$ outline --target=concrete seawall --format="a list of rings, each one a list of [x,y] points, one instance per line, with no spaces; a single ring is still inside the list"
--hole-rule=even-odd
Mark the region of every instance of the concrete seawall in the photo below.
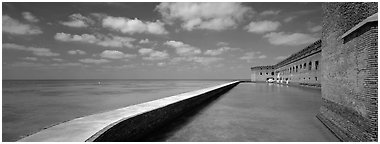
[[[189,92],[169,97],[131,106],[126,107],[103,113],[95,114],[71,120],[48,128],[19,140],[21,142],[33,141],[62,142],[66,142],[73,141],[77,142],[92,141],[134,141],[155,129],[174,119],[178,116],[188,111],[207,100],[213,97],[217,97],[240,83],[236,81],[228,83],[195,91]]]

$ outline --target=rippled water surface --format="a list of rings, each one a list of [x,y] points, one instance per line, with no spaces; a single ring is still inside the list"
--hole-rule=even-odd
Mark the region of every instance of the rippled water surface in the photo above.
[[[200,80],[196,81],[174,80],[30,80],[26,81],[20,80],[3,80],[2,105],[2,133],[3,141],[15,141],[26,135],[36,132],[45,127],[52,125],[78,117],[111,110],[123,107],[166,97],[181,93],[208,87],[228,82],[229,81],[212,81]]]

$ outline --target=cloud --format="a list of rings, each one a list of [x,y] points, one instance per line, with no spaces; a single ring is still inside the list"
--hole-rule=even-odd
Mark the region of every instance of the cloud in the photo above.
[[[38,20],[32,13],[28,12],[23,12],[22,15],[24,18],[26,20],[30,22],[39,22],[39,18]]]
[[[321,30],[322,28],[322,26],[318,25],[317,26],[311,27],[308,29],[310,32],[317,32]]]
[[[84,63],[95,64],[99,64],[111,62],[109,60],[105,59],[98,59],[86,58],[84,59],[79,59],[80,62]]]
[[[136,56],[131,54],[126,54],[122,52],[114,50],[106,50],[104,51],[99,55],[104,58],[115,59],[130,58],[132,58]]]
[[[93,20],[87,17],[85,17],[78,13],[74,14],[73,14],[69,16],[70,21],[63,22],[59,22],[63,25],[70,27],[79,28],[88,27],[90,25],[96,23]]]
[[[167,41],[163,44],[167,45],[171,46],[171,47],[176,49],[176,53],[182,56],[189,56],[196,55],[201,53],[201,50],[200,49],[189,45],[179,41]]]
[[[156,22],[142,21],[136,18],[135,19],[131,19],[123,17],[117,17],[107,16],[103,19],[102,23],[103,27],[112,29],[116,31],[119,31],[123,33],[133,34],[136,33],[146,33],[160,35],[164,34],[168,34],[167,30],[164,27],[164,23],[158,20]]]
[[[263,16],[276,15],[277,15],[282,11],[278,10],[267,10],[262,12],[258,15]]]
[[[267,58],[267,56],[265,55],[261,55],[257,58],[262,59]]]
[[[142,48],[138,50],[140,51],[138,52],[142,55],[147,56],[148,57],[143,57],[144,60],[153,60],[151,61],[157,60],[161,60],[169,58],[169,54],[165,51],[161,52],[163,51],[157,51],[152,49],[146,48]]]
[[[131,42],[135,41],[136,39],[128,37],[123,37],[111,35],[111,36],[100,35],[94,36],[96,35],[87,34],[77,35],[73,35],[65,33],[56,33],[55,37],[53,37],[57,40],[65,42],[73,42],[71,41],[78,42],[87,43],[99,45],[105,47],[126,47],[133,48],[133,44]]]
[[[47,48],[40,48],[30,47],[26,47],[21,45],[10,43],[6,43],[2,45],[3,49],[15,50],[26,51],[32,52],[34,55],[39,56],[44,56],[49,57],[58,56],[61,54],[57,53],[51,52],[51,50]]]
[[[176,57],[172,59],[171,58],[170,64],[175,64],[182,61],[192,62],[199,63],[203,65],[207,65],[218,62],[219,61],[223,60],[223,58],[215,57]]]
[[[265,35],[264,34],[264,38],[267,38],[270,44],[271,43],[273,45],[288,45],[293,46],[297,45],[308,44],[316,41],[319,38],[316,38],[311,35],[302,33],[298,33],[286,34],[283,32],[272,32]]]
[[[225,42],[219,42],[218,41],[217,46],[226,46],[230,44],[226,42]]]
[[[263,53],[259,52],[248,52],[246,53],[241,57],[238,59],[245,60],[248,62],[252,62],[252,60],[257,59],[263,59],[267,57],[266,55],[260,55]]]
[[[143,39],[138,42],[141,44],[145,44],[150,42],[149,39]]]
[[[18,20],[12,18],[7,15],[3,15],[2,18],[2,28],[3,32],[10,33],[8,34],[23,35],[33,35],[40,34],[43,32],[38,27],[27,24],[20,23]]]
[[[279,56],[274,59],[276,60],[282,60],[288,57],[286,56]]]
[[[286,18],[285,17],[284,22],[286,22],[287,23],[295,19],[297,17],[295,16],[290,16]]]
[[[35,68],[40,68],[46,65],[40,63],[26,62],[15,62],[9,65],[12,67],[20,67]]]
[[[245,29],[249,32],[261,34],[262,33],[269,32],[277,30],[280,25],[281,25],[280,22],[274,21],[268,21],[266,20],[264,21],[253,22],[253,21],[249,23],[250,24],[245,27]]]
[[[23,60],[33,61],[37,61],[39,59],[35,57],[26,57],[22,59],[25,59]]]
[[[133,48],[134,47],[132,43],[130,43],[136,40],[134,38],[126,37],[115,36],[111,36],[111,38],[105,37],[104,36],[103,40],[98,40],[100,41],[96,44],[106,47],[121,47],[125,46],[129,48]]]
[[[219,61],[223,60],[223,58],[215,57],[192,57],[194,58],[190,58],[195,62],[197,62],[204,65],[207,65],[218,62]]]
[[[204,52],[205,55],[209,55],[213,56],[220,55],[223,53],[227,52],[228,51],[239,50],[240,48],[223,47],[222,47],[218,49],[208,50]]]
[[[87,53],[85,51],[81,50],[70,50],[69,49],[68,54],[73,55],[84,55]]]
[[[156,6],[156,10],[161,14],[164,20],[168,23],[173,24],[177,20],[179,20],[183,29],[190,31],[194,29],[203,29],[214,30],[218,31],[233,28],[237,26],[239,22],[243,21],[246,16],[253,13],[253,10],[249,7],[245,6],[240,3],[230,3],[232,2],[224,3],[220,2],[216,3],[199,3],[182,2],[178,3],[161,3]]]
[[[56,63],[49,65],[51,66],[60,67],[64,67],[79,66],[86,66],[81,63],[75,62],[70,62],[68,63]]]
[[[111,65],[105,65],[101,67],[108,70],[119,70],[131,68],[135,67],[135,65],[131,64],[127,64],[125,65],[115,65],[117,66]]]

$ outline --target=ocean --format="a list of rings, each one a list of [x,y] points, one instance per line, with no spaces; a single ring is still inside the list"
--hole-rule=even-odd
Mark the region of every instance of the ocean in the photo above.
[[[16,141],[26,135],[34,133],[49,126],[53,125],[79,117],[107,111],[162,98],[186,92],[230,82],[226,80],[3,80],[2,105],[2,141],[6,142],[11,141]]]

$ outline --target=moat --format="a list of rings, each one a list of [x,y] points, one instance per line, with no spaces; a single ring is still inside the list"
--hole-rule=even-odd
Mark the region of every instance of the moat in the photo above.
[[[321,105],[321,89],[290,86],[268,83],[241,83],[203,107],[190,114],[181,117],[172,124],[158,130],[143,140],[146,141],[253,141],[257,142],[274,141],[302,141],[306,142],[317,141],[340,141],[315,117]]]

